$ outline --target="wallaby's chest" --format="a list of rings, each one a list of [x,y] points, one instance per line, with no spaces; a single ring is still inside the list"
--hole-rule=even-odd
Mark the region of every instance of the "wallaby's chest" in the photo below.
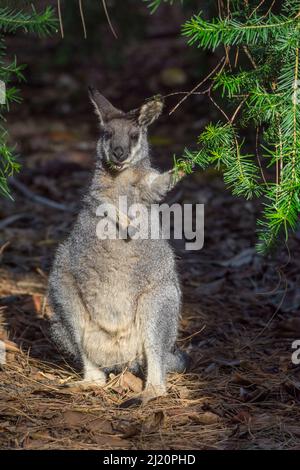
[[[115,178],[110,177],[105,183],[103,193],[104,196],[112,201],[112,202],[118,204],[120,195],[122,197],[126,196],[129,202],[134,202],[138,201],[140,197],[141,183],[143,176],[142,172],[135,169],[128,169]]]

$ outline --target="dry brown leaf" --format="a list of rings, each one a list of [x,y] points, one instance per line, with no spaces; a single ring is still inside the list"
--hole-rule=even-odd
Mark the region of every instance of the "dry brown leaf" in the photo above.
[[[34,440],[47,440],[51,437],[49,433],[50,432],[46,432],[38,431],[36,432],[30,433],[30,438]]]
[[[162,426],[164,422],[164,415],[163,411],[158,411],[147,417],[144,421],[142,425],[142,431],[145,433],[150,433],[155,432],[162,427]]]
[[[112,426],[110,422],[106,420],[101,417],[98,417],[90,413],[78,411],[79,410],[66,410],[59,416],[55,417],[52,421],[52,425],[56,426],[60,426],[62,425],[69,428],[79,428],[88,430],[96,433],[99,432],[107,434],[112,434]]]
[[[117,432],[121,434],[125,438],[129,438],[134,436],[138,434],[140,434],[142,426],[141,422],[135,421],[137,422],[126,420],[119,420],[118,422],[113,424],[113,429]]]
[[[13,352],[19,352],[20,350],[16,344],[16,343],[13,342],[9,340],[4,340],[4,343],[6,351]]]
[[[105,420],[101,417],[95,417],[97,418],[89,417],[89,419],[85,424],[85,428],[90,431],[95,432],[99,432],[107,434],[111,434],[113,430],[112,431],[112,426],[111,422]]]
[[[53,381],[57,380],[57,377],[50,373],[47,373],[40,371],[39,370],[38,375],[39,375],[49,380]]]
[[[64,411],[59,418],[59,419],[62,423],[68,427],[83,427],[83,420],[84,416],[82,412],[67,410],[69,411]]]
[[[120,385],[122,388],[129,389],[134,392],[138,393],[142,392],[143,387],[143,383],[141,379],[137,377],[127,370],[125,373],[121,375],[120,380]]]
[[[113,449],[115,448],[124,449],[127,443],[128,446],[128,442],[125,439],[118,436],[108,435],[103,435],[97,434],[99,435],[95,435],[91,436],[91,440],[101,448],[101,447],[106,450],[109,449]]]
[[[244,423],[248,423],[252,418],[249,412],[245,411],[240,411],[237,415],[233,416],[232,420],[235,422]]]
[[[190,416],[193,421],[198,423],[201,424],[214,424],[220,421],[220,420],[219,416],[214,413],[213,413],[209,411],[205,411],[207,412],[196,414],[198,413],[194,413],[191,415]]]

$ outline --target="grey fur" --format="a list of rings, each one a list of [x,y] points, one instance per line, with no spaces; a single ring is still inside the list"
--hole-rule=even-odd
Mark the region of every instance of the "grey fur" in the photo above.
[[[144,394],[145,400],[166,393],[166,372],[184,371],[186,359],[175,347],[181,307],[181,291],[175,264],[174,254],[167,240],[150,240],[100,240],[96,235],[96,227],[99,220],[95,210],[102,202],[109,202],[118,206],[118,195],[128,196],[128,205],[134,202],[146,204],[158,203],[174,185],[172,172],[160,173],[151,166],[148,147],[147,127],[162,111],[162,103],[159,98],[146,102],[140,109],[126,114],[116,109],[98,91],[90,90],[90,96],[100,120],[100,137],[97,147],[97,158],[95,171],[76,222],[69,236],[58,248],[49,280],[49,303],[52,308],[51,329],[53,338],[60,347],[82,361],[84,371],[84,381],[105,384],[107,371],[118,368],[146,366],[146,384]],[[119,225],[125,223],[119,218]]]

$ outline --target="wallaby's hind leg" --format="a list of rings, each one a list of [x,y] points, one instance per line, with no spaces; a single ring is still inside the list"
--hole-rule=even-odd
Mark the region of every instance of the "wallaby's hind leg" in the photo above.
[[[67,385],[87,387],[91,385],[104,386],[106,379],[106,375],[98,366],[88,359],[82,347],[81,341],[82,323],[82,319],[85,314],[85,308],[74,284],[74,281],[70,274],[64,272],[50,278],[48,298],[53,311],[53,315],[50,319],[50,331],[52,338],[59,348],[71,355],[83,366],[83,380],[70,383]]]
[[[161,287],[150,293],[143,296],[139,306],[143,320],[143,326],[144,348],[147,370],[146,385],[143,394],[143,401],[146,402],[153,398],[166,394],[166,374],[168,370],[167,365],[167,360],[176,340],[177,328],[180,306],[180,295],[176,285],[166,285]]]
[[[67,271],[63,271],[60,265],[57,270],[55,265],[49,279],[48,296],[48,300],[53,314],[50,318],[50,332],[54,341],[59,348],[75,357],[78,361],[82,362],[80,338],[80,329],[81,319],[84,315],[84,307],[81,299],[78,294],[78,289],[75,284],[74,278]]]
[[[59,350],[60,350],[70,356],[74,359],[81,362],[81,356],[80,351],[72,335],[72,330],[66,327],[63,321],[60,320],[56,314],[52,320],[51,319],[49,330],[51,338]]]

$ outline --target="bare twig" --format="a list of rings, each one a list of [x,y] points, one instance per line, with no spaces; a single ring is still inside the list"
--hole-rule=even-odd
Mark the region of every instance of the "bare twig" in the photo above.
[[[106,2],[105,0],[102,0],[102,2],[105,14],[110,28],[115,38],[118,39],[118,37],[115,31],[111,22],[107,7]]]
[[[261,0],[261,2],[255,7],[251,13],[248,18],[250,19],[255,12],[262,6],[265,1],[266,0]]]
[[[72,210],[64,204],[58,203],[49,199],[45,197],[34,194],[31,190],[27,188],[24,184],[12,177],[9,180],[10,185],[12,186],[19,191],[25,196],[29,199],[36,203],[44,205],[52,208],[55,209],[68,212],[72,212]]]
[[[273,0],[273,1],[270,6],[268,10],[262,17],[263,18],[264,18],[269,14],[273,7],[275,2],[275,0]]]
[[[210,93],[208,94],[209,98],[218,110],[221,112],[228,122],[230,122],[230,118],[229,117],[225,112],[218,104],[211,95]]]
[[[238,46],[236,51],[234,63],[234,68],[238,67],[237,66],[239,55],[239,48]]]
[[[82,4],[82,0],[79,0],[79,7],[81,19],[84,33],[84,37],[85,39],[87,38],[87,34],[85,22],[83,9]]]
[[[230,59],[230,46],[226,46],[224,47],[226,59],[225,61],[226,65],[230,66],[229,67],[229,69],[232,73],[232,69]]]
[[[261,162],[258,149],[259,130],[259,127],[257,127],[256,132],[256,155],[260,169],[261,173],[264,182],[268,187],[268,183],[265,177]]]
[[[258,68],[257,67],[257,66],[247,47],[245,46],[243,46],[243,49],[245,53],[250,61],[254,69]]]
[[[201,92],[195,92],[191,93],[190,91],[185,91],[175,92],[165,95],[162,96],[162,98],[167,98],[171,96],[180,95],[204,95],[208,93],[208,89]]]
[[[239,111],[243,105],[246,101],[249,96],[249,94],[247,94],[241,102],[240,102],[232,116],[230,120],[231,123],[233,123]]]
[[[191,95],[202,85],[217,71],[221,64],[222,64],[221,70],[223,70],[225,57],[223,57],[212,71],[199,83],[187,94],[175,105],[169,113],[169,115],[173,114],[181,104]]]
[[[10,245],[10,241],[8,241],[4,243],[0,248],[0,255],[1,257],[6,248]]]
[[[188,340],[201,333],[206,327],[206,325],[204,325],[201,329],[190,335],[181,339],[178,339],[177,342],[184,342]]]
[[[64,37],[64,31],[62,17],[61,11],[61,7],[60,0],[57,0],[58,15],[60,27],[61,35],[63,39]]]

